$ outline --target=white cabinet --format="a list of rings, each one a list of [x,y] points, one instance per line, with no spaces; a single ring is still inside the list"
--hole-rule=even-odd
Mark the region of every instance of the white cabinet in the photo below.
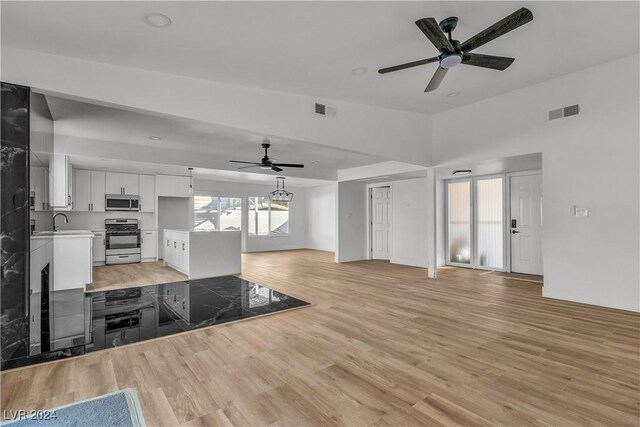
[[[77,289],[84,289],[85,285],[92,282],[92,266],[93,246],[92,248],[93,233],[83,231],[78,234],[66,234],[54,236],[53,241],[54,256],[53,263],[54,290]]]
[[[93,241],[93,246],[92,250],[93,256],[93,265],[101,265],[105,263],[106,259],[106,251],[105,253],[106,245],[106,231],[102,230],[91,230],[94,234]]]
[[[165,229],[163,236],[164,265],[175,269],[186,275],[191,279],[239,274],[242,270],[241,263],[241,231],[227,231],[223,232],[215,231],[208,232],[204,231],[186,231]]]
[[[59,210],[72,210],[72,195],[73,191],[72,178],[73,170],[72,166],[69,162],[69,157],[62,154],[52,154],[50,161],[50,204],[52,208]]]
[[[146,260],[155,261],[157,257],[157,230],[143,230],[141,233],[141,259]]]
[[[191,197],[192,195],[190,188],[190,178],[184,176],[156,175],[156,192],[158,196],[171,197]]]
[[[99,171],[75,170],[74,173],[75,177],[74,198],[73,211],[88,211],[105,212],[105,172]]]
[[[135,195],[139,195],[139,176],[136,174],[110,172],[106,172],[106,194]]]
[[[151,175],[139,175],[139,202],[140,212],[155,212],[155,177]]]
[[[34,197],[34,203],[33,210],[38,211],[46,211],[50,209],[49,196],[49,169],[44,167],[34,166],[30,168],[30,190]]]

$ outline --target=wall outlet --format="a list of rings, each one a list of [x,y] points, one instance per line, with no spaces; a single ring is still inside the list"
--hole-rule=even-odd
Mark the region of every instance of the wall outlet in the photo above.
[[[575,217],[587,217],[588,215],[588,208],[583,208],[575,206],[577,205],[572,205],[571,208],[571,215]]]

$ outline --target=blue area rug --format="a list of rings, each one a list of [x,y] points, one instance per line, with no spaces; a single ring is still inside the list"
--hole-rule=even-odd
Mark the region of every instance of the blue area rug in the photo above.
[[[28,412],[19,419],[3,422],[0,426],[21,427],[83,427],[87,426],[98,427],[144,427],[145,424],[136,391],[130,388],[49,410],[37,411],[33,413]],[[20,417],[16,412],[12,417]]]

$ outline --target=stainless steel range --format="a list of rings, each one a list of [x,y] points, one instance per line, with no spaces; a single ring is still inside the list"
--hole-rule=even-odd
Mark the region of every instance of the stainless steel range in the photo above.
[[[141,232],[139,228],[137,219],[105,219],[106,237],[106,264],[138,263],[141,259]]]

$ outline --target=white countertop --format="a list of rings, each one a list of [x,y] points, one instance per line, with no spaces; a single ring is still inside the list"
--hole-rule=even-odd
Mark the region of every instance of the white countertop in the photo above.
[[[31,239],[49,239],[53,237],[56,238],[83,238],[81,237],[92,238],[95,234],[89,230],[61,230],[56,232],[50,231],[37,231],[31,235]]]
[[[226,230],[222,231],[218,230],[212,230],[190,229],[186,230],[172,229],[164,229],[163,231],[177,232],[184,233],[227,233],[240,232],[240,230]]]

